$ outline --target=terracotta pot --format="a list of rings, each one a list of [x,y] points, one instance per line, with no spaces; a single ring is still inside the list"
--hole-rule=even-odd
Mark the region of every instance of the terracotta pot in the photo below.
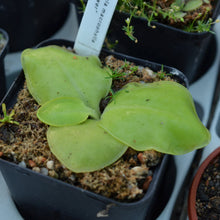
[[[198,218],[196,208],[196,200],[197,190],[201,179],[204,172],[210,163],[213,159],[220,155],[220,147],[219,147],[211,153],[203,162],[200,166],[193,180],[190,190],[188,200],[188,214],[189,220],[197,220]]]

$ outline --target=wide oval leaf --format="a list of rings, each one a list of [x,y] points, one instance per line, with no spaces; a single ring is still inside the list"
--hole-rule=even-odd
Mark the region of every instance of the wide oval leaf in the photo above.
[[[178,83],[165,81],[158,82],[147,84],[139,84],[135,83],[129,84],[115,95],[114,101],[107,106],[101,118],[100,125],[102,127],[115,138],[138,151],[153,149],[164,153],[175,154],[183,154],[205,146],[209,143],[210,139],[209,131],[203,126],[197,115],[191,95],[187,89]]]
[[[183,8],[183,11],[191,11],[196,9],[200,7],[203,3],[203,1],[201,0],[189,0],[185,5]]]
[[[86,122],[75,126],[57,127],[50,127],[47,133],[47,138],[50,148],[52,152],[64,166],[77,173],[82,172],[89,172],[101,169],[113,163],[123,155],[127,149],[125,145],[116,140],[103,129],[98,126],[98,121],[92,120],[87,120]]]
[[[96,119],[100,118],[99,117],[95,110],[92,109],[86,106],[83,102],[83,101],[78,98],[68,97],[59,97],[61,98],[57,98],[45,103],[44,105],[40,107],[37,113],[37,115],[40,120],[46,124],[53,126],[62,126],[75,125],[83,122],[90,116]]]
[[[21,57],[22,67],[23,67],[28,88],[30,92],[37,102],[41,105],[48,101],[58,97],[75,97],[80,99],[88,106],[99,112],[99,103],[101,99],[107,95],[111,86],[111,80],[107,69],[102,67],[101,63],[98,57],[94,56],[85,57],[79,56],[59,46],[47,46],[36,49],[27,49],[23,51]]]

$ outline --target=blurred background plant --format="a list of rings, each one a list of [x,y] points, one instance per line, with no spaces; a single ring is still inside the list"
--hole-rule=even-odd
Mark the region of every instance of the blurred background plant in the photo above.
[[[2,33],[0,33],[0,53],[1,51],[4,47],[6,43],[6,39],[4,37]]]
[[[125,21],[126,24],[123,29],[128,37],[132,40],[137,41],[137,40],[134,34],[135,27],[131,25],[132,17],[138,17],[147,18],[149,27],[156,28],[154,21],[169,25],[183,30],[189,32],[209,32],[212,24],[219,20],[213,21],[211,17],[213,8],[213,0],[150,0],[146,1],[142,0],[119,0],[117,6],[117,11],[127,13],[130,15]]]

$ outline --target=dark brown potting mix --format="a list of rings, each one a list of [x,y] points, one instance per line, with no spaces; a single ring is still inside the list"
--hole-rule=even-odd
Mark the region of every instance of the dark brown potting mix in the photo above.
[[[215,1],[213,0],[209,0],[211,1],[203,1],[203,4],[195,10],[183,11],[187,14],[184,16],[184,20],[178,19],[168,19],[169,15],[165,17],[159,14],[158,19],[158,21],[178,28],[182,28],[193,23],[195,23],[196,20],[207,20],[207,18],[212,16],[213,9],[215,4],[214,5]],[[159,7],[163,9],[165,12],[166,10],[169,11],[171,7],[171,5],[176,1],[172,0],[157,0],[156,3],[157,7]],[[151,0],[151,2],[155,2],[155,0]],[[149,13],[150,15],[150,10]]]
[[[196,207],[198,218],[198,220],[219,220],[220,218],[220,155],[218,155],[208,166],[202,176],[201,180],[199,184],[197,193],[196,198]]]
[[[27,89],[26,83],[21,91],[20,91],[14,108],[15,114],[13,118],[20,125],[10,124],[5,124],[0,127],[0,158],[17,163],[18,166],[30,168],[32,170],[80,187],[85,189],[119,201],[133,201],[142,198],[145,192],[146,192],[153,177],[153,172],[156,166],[160,163],[163,156],[160,152],[152,151],[137,152],[129,148],[125,154],[117,161],[113,164],[105,168],[98,171],[87,173],[73,173],[62,165],[51,152],[47,143],[46,134],[48,126],[43,123],[38,119],[36,114],[39,107]],[[127,61],[118,60],[112,56],[108,56],[103,63],[111,68],[114,76],[113,81],[113,87],[107,98],[103,99],[99,107],[104,109],[108,101],[114,97],[113,93],[118,90],[124,85],[129,82],[150,82],[162,80],[173,80],[162,70],[156,73],[147,67],[143,67],[137,66]]]

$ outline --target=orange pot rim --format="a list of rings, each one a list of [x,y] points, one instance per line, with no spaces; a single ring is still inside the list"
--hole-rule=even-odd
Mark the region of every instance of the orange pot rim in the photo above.
[[[209,164],[213,159],[219,155],[220,155],[220,147],[219,147],[213,151],[203,162],[199,167],[195,175],[189,192],[188,203],[188,214],[189,220],[197,220],[198,218],[196,210],[196,197],[198,186],[200,182],[202,176],[205,170]]]

